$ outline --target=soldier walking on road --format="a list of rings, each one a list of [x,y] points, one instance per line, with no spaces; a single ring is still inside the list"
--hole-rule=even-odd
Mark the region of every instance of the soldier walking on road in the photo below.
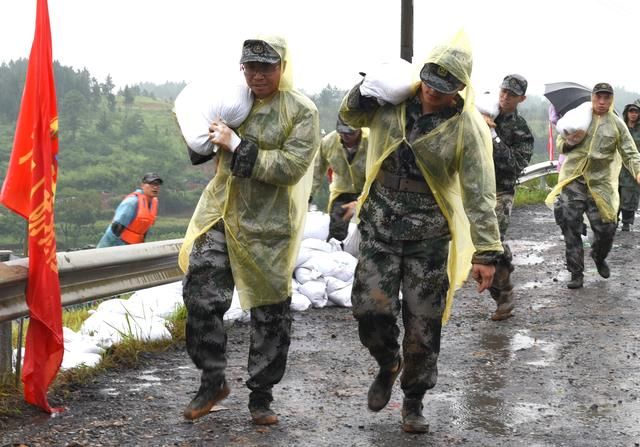
[[[533,151],[534,138],[525,120],[518,112],[517,108],[526,98],[527,82],[525,78],[517,74],[512,74],[505,77],[501,85],[499,100],[499,113],[495,120],[484,117],[492,131],[493,156],[496,184],[496,215],[498,219],[500,231],[500,237],[503,244],[504,254],[496,265],[496,271],[490,293],[496,304],[496,310],[490,318],[495,321],[504,320],[512,316],[512,311],[515,304],[513,298],[513,286],[511,282],[511,274],[514,269],[512,262],[512,253],[509,246],[504,241],[509,224],[514,199],[516,182],[523,169],[529,164]]]
[[[210,140],[219,146],[216,175],[203,192],[188,228],[180,255],[180,265],[186,273],[183,283],[183,296],[187,310],[186,337],[187,351],[198,369],[202,371],[199,390],[184,411],[184,418],[192,420],[206,415],[213,406],[228,395],[230,390],[225,378],[227,337],[223,324],[223,316],[230,306],[235,285],[243,309],[251,309],[251,332],[248,363],[249,410],[254,424],[269,425],[278,422],[277,414],[271,409],[272,387],[280,381],[285,371],[290,340],[291,322],[291,280],[301,240],[313,174],[312,162],[319,146],[319,125],[317,109],[311,100],[293,88],[288,49],[284,39],[272,35],[244,41],[240,63],[246,82],[255,96],[251,113],[236,131],[221,121],[214,121],[210,128]]]
[[[388,404],[396,377],[402,372],[400,381],[404,396],[402,407],[402,429],[411,433],[427,433],[429,426],[422,413],[424,393],[436,385],[442,323],[448,316],[454,291],[466,277],[471,266],[480,291],[488,289],[492,281],[496,262],[502,252],[495,210],[495,187],[489,130],[473,103],[473,91],[470,82],[472,64],[471,51],[465,36],[460,33],[451,43],[434,48],[424,64],[413,95],[398,105],[382,104],[375,98],[363,96],[358,84],[343,99],[340,116],[352,127],[370,127],[366,182],[360,201],[360,252],[352,291],[353,313],[358,322],[360,340],[379,364],[379,371],[368,392],[368,408],[378,412]],[[405,332],[401,353],[398,341],[399,329],[396,321],[402,311]],[[464,97],[459,92],[466,86]],[[403,300],[398,300],[401,287]]]
[[[640,183],[640,156],[627,126],[613,111],[614,90],[609,83],[597,83],[592,90],[592,119],[585,137],[572,134],[558,139],[558,149],[567,156],[560,172],[558,183],[545,200],[548,205],[553,207],[556,220],[563,233],[566,247],[566,263],[572,279],[566,284],[569,289],[583,288],[584,275],[584,250],[581,235],[583,227],[583,214],[587,214],[594,236],[590,252],[598,272],[603,278],[610,278],[610,269],[605,259],[612,248],[617,222],[617,215],[619,207],[619,195],[616,182],[620,173],[620,157],[616,157],[616,153],[620,154],[623,163],[637,183]]]
[[[634,222],[635,214],[640,201],[640,187],[628,169],[623,167],[620,172],[619,181],[620,205],[620,214],[622,225],[621,231],[630,231]],[[636,145],[636,149],[640,150],[640,100],[636,100],[634,103],[625,105],[623,112],[623,118]]]

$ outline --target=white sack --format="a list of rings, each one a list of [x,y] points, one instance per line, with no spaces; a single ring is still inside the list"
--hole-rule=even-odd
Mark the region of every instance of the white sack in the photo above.
[[[593,111],[591,102],[586,102],[565,113],[562,118],[559,119],[556,125],[556,129],[561,135],[565,137],[577,131],[582,131],[586,132],[592,120],[592,113]]]
[[[330,218],[328,214],[317,211],[311,211],[307,213],[303,235],[303,239],[313,238],[318,239],[323,241],[327,239],[329,231],[329,226]]]
[[[312,238],[308,238],[302,240],[301,247],[309,249],[316,250],[329,253],[333,251],[332,245],[327,242],[323,240]]]
[[[252,94],[243,77],[238,73],[229,79],[196,81],[189,84],[177,95],[175,102],[175,114],[181,131],[188,146],[195,152],[202,155],[209,155],[214,152],[214,146],[209,139],[209,127],[212,121],[221,118],[232,128],[236,128],[246,119],[253,105],[253,99]]]
[[[328,299],[335,304],[342,307],[352,307],[351,299],[352,285],[353,284],[349,284],[348,286],[338,290],[333,291],[333,292],[328,294]]]
[[[337,290],[342,289],[350,285],[350,283],[339,279],[334,277],[327,277],[325,278],[326,284],[326,293],[329,295],[335,291]]]
[[[343,242],[343,251],[348,253],[357,258],[359,251],[359,247],[361,238],[360,233],[356,224],[350,222],[348,233],[346,237]]]
[[[309,299],[311,303],[314,308],[321,308],[325,306],[327,302],[327,296],[325,292],[326,286],[324,280],[316,280],[312,281],[309,281],[301,285],[298,291]]]
[[[494,119],[498,116],[499,112],[499,98],[495,93],[487,92],[486,93],[479,95],[475,98],[475,105],[478,110],[481,114],[486,115]]]
[[[311,301],[304,295],[300,293],[294,292],[292,296],[290,307],[292,311],[304,311],[308,309],[311,305]]]
[[[363,96],[373,97],[379,100],[396,105],[400,104],[413,94],[413,87],[415,79],[414,75],[415,69],[410,63],[400,58],[390,61],[384,62],[369,69],[360,87],[360,91]]]

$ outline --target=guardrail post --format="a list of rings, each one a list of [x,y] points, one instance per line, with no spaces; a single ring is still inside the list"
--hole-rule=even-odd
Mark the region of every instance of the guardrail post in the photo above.
[[[10,321],[0,323],[0,383],[4,383],[12,372],[12,330],[11,332],[12,324],[13,323]]]

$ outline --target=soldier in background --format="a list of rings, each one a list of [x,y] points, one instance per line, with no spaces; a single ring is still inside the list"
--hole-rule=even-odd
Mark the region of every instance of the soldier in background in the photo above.
[[[622,225],[621,231],[629,231],[634,222],[635,213],[638,208],[640,197],[640,187],[629,171],[629,170],[623,167],[620,172],[619,180],[620,208],[619,217],[621,217]],[[636,100],[634,103],[625,105],[623,112],[623,118],[636,145],[636,149],[640,149],[640,126],[639,122],[640,114],[640,100]]]
[[[516,182],[523,169],[529,164],[533,151],[534,138],[524,118],[519,115],[517,108],[526,98],[527,82],[525,78],[517,74],[506,75],[502,82],[499,97],[499,113],[495,120],[485,117],[485,120],[491,129],[493,148],[493,156],[496,184],[496,215],[498,219],[500,231],[500,237],[503,244],[504,255],[496,265],[496,271],[490,293],[497,306],[496,310],[490,318],[495,321],[503,320],[512,316],[512,311],[515,304],[513,300],[513,287],[510,278],[514,268],[512,264],[512,254],[509,246],[504,242],[506,233],[510,222],[510,217],[514,199]]]
[[[368,139],[368,129],[356,129],[348,126],[339,117],[334,131],[323,137],[316,161],[312,193],[319,188],[329,169],[331,169],[330,195],[327,209],[330,216],[329,232],[327,241],[333,238],[341,242],[347,237],[350,221],[355,212],[356,202],[364,186],[366,166],[366,155]]]
[[[559,175],[558,183],[545,200],[548,206],[553,206],[556,221],[564,234],[567,270],[571,273],[571,280],[566,284],[569,289],[582,288],[584,279],[584,250],[581,235],[583,227],[583,216],[586,212],[594,237],[591,247],[591,256],[601,277],[610,278],[610,269],[605,259],[612,248],[617,222],[617,215],[619,208],[619,196],[618,189],[614,187],[620,172],[620,157],[615,156],[619,153],[625,166],[636,180],[640,184],[640,156],[627,126],[613,111],[614,90],[609,83],[598,83],[593,87],[591,97],[593,116],[586,134],[581,140],[576,134],[558,137],[558,149],[567,156]]]

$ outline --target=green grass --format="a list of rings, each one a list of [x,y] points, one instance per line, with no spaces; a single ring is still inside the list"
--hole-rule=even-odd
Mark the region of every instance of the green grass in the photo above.
[[[74,388],[81,384],[87,383],[97,375],[109,369],[132,368],[138,366],[141,352],[161,352],[183,343],[185,338],[186,309],[182,305],[174,314],[167,319],[167,327],[172,336],[172,339],[144,342],[125,336],[122,342],[107,349],[98,365],[94,367],[81,366],[59,372],[51,387],[50,391],[58,394],[64,397]],[[22,387],[21,383],[16,384],[16,378],[14,374],[7,374],[0,377],[0,417],[20,414],[19,404],[22,400]],[[63,326],[78,330],[88,315],[88,308],[63,313]],[[25,335],[27,320],[25,320]]]
[[[536,204],[543,204],[545,199],[550,191],[557,183],[558,174],[552,174],[539,179],[535,179],[518,186],[516,190],[514,201],[514,206],[520,206]]]

